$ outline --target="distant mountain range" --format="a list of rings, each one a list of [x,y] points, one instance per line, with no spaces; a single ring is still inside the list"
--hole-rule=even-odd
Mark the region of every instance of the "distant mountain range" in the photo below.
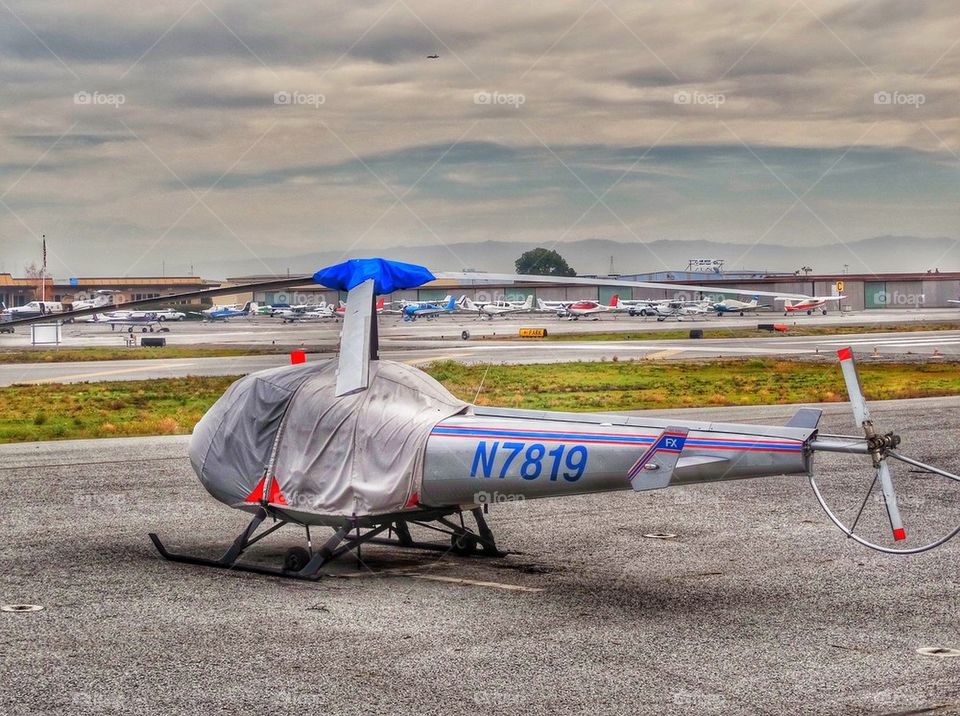
[[[349,252],[325,251],[286,257],[264,257],[265,262],[275,274],[312,272],[319,268],[350,258],[375,256],[424,265],[436,271],[472,269],[495,272],[514,272],[514,261],[525,251],[541,245],[556,249],[579,274],[609,274],[612,261],[615,273],[625,274],[684,270],[691,258],[724,259],[726,271],[739,269],[791,272],[808,265],[816,273],[842,273],[845,267],[849,273],[875,273],[921,271],[938,268],[942,271],[960,270],[960,240],[946,237],[880,236],[848,243],[821,246],[732,244],[702,240],[662,240],[644,244],[597,239],[568,242],[555,245],[502,241],[490,241],[441,245],[429,245]],[[198,262],[195,268],[200,275],[211,278],[236,277],[268,273],[262,263],[252,260]]]

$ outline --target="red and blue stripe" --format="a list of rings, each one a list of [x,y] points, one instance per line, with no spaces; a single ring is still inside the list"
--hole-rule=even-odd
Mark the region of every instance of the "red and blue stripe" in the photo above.
[[[632,446],[651,446],[660,435],[637,435],[609,433],[480,427],[459,425],[437,425],[431,433],[432,436],[480,439],[493,438],[546,442],[575,442],[581,444],[594,444]],[[802,441],[758,439],[742,440],[727,438],[701,438],[687,438],[686,447],[708,450],[721,450],[795,453],[804,450]]]

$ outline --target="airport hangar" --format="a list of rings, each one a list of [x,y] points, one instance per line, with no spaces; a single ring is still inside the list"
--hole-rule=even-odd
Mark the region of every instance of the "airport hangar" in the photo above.
[[[857,311],[867,309],[947,308],[952,306],[948,301],[960,298],[960,272],[820,275],[770,274],[751,272],[708,273],[704,272],[664,272],[653,274],[625,274],[602,277],[580,276],[586,278],[678,284],[678,291],[602,286],[565,286],[559,278],[557,284],[514,284],[478,279],[470,285],[449,281],[433,281],[416,290],[402,291],[389,296],[387,300],[441,301],[446,295],[465,295],[476,302],[502,300],[524,300],[529,295],[548,301],[569,300],[596,300],[606,305],[616,293],[623,299],[700,299],[701,295],[684,292],[684,283],[737,289],[817,296],[846,295],[841,304],[842,310]],[[246,298],[265,304],[335,303],[346,296],[336,291],[317,286],[287,291],[257,292]],[[273,279],[268,275],[227,278],[226,285]]]
[[[44,299],[69,305],[75,301],[94,299],[97,291],[105,290],[114,291],[114,303],[153,298],[162,299],[166,296],[222,286],[223,282],[206,280],[195,276],[173,277],[90,277],[70,278],[63,280],[47,276],[43,280],[45,285],[41,286],[39,277],[16,278],[8,273],[0,273],[0,301],[7,307],[23,306],[31,301]],[[198,300],[177,302],[177,305],[201,305]]]
[[[478,278],[471,286],[447,281],[434,281],[416,290],[404,291],[388,296],[388,300],[439,301],[449,294],[465,295],[476,301],[523,300],[529,295],[548,301],[567,300],[596,300],[606,305],[615,293],[624,299],[699,299],[701,295],[690,295],[683,290],[683,284],[696,284],[738,289],[825,296],[843,292],[842,310],[854,310],[891,308],[951,308],[949,301],[960,298],[960,272],[806,275],[740,271],[723,273],[678,271],[640,274],[623,274],[604,277],[580,276],[588,278],[657,282],[678,285],[677,291],[601,286],[566,286],[560,278],[556,284],[507,284]],[[87,277],[62,280],[46,277],[43,292],[38,278],[15,278],[8,273],[0,273],[0,300],[7,306],[19,306],[46,295],[47,300],[67,302],[92,298],[98,290],[116,291],[116,302],[156,297],[160,303],[166,295],[272,279],[273,275],[244,276],[215,281],[194,276],[176,277]],[[263,304],[335,303],[346,296],[321,286],[308,286],[294,291],[240,292],[233,296],[219,296],[215,302],[225,304],[254,300]],[[199,301],[181,302],[199,306]]]

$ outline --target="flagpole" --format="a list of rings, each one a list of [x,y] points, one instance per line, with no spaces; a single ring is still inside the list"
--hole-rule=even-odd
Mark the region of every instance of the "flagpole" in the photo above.
[[[45,302],[45,276],[47,264],[47,254],[45,238],[45,233],[42,236],[42,263],[40,281],[41,279],[41,302]]]

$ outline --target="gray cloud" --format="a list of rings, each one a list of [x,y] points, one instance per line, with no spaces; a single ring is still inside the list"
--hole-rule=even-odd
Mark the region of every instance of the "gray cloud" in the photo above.
[[[79,5],[21,0],[8,5],[29,29],[0,7],[0,127],[0,191],[10,211],[0,205],[0,240],[7,265],[35,259],[34,236],[46,231],[67,274],[156,270],[165,257],[282,256],[352,245],[370,247],[493,239],[552,241],[599,237],[631,241],[707,238],[737,243],[803,241],[819,246],[884,233],[960,237],[960,212],[954,199],[960,175],[960,131],[955,77],[960,69],[960,23],[950,2],[822,2],[652,6],[626,2],[532,5],[504,3],[465,5],[429,1],[355,3],[334,9],[289,1],[146,4],[125,8],[97,0]],[[75,103],[75,93],[123,96],[123,103]],[[277,92],[313,97],[313,102],[275,104]],[[906,99],[878,105],[878,91]],[[802,206],[790,204],[819,179]]]

